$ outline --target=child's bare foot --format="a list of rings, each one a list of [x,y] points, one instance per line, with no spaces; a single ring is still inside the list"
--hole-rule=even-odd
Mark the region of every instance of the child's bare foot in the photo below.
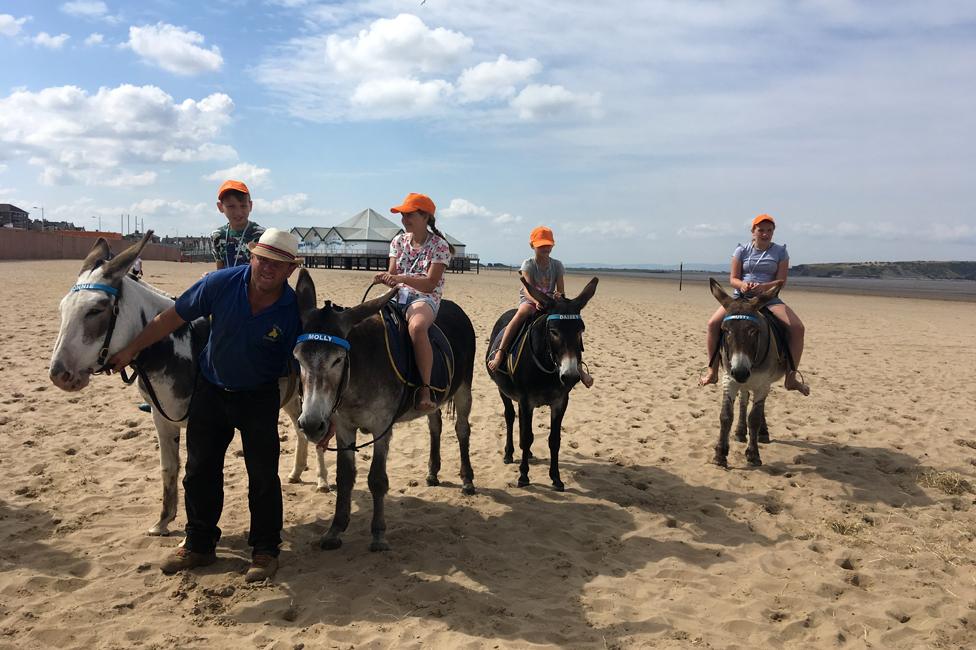
[[[418,393],[417,410],[426,413],[432,412],[438,408],[436,403],[431,398],[430,388],[425,386],[418,389]]]
[[[790,371],[786,376],[784,386],[788,390],[794,390],[799,392],[806,397],[810,394],[810,389],[804,382],[797,378],[796,371]]]
[[[591,388],[594,382],[592,376],[585,370],[580,370],[580,380],[586,388]]]
[[[495,354],[493,358],[488,362],[488,366],[489,370],[493,372],[498,370],[504,357],[504,352],[502,349],[498,349]]]
[[[705,375],[700,376],[698,384],[701,387],[711,384],[717,383],[718,377],[718,369],[716,368],[709,367]]]

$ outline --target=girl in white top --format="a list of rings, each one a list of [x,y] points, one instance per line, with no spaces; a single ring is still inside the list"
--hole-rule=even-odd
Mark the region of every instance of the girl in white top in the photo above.
[[[736,297],[756,295],[776,285],[785,286],[789,268],[789,258],[785,245],[774,244],[772,239],[775,228],[774,218],[767,214],[760,214],[752,221],[752,242],[746,246],[739,245],[734,252],[731,264],[730,281]],[[777,297],[767,304],[770,311],[789,329],[789,345],[795,368],[799,366],[804,344],[805,327],[793,310]],[[709,320],[706,335],[707,353],[711,359],[719,340],[721,324],[726,314],[725,308],[720,306]],[[787,390],[794,390],[809,396],[810,388],[796,377],[796,369],[790,369],[786,374],[784,386]],[[701,386],[717,382],[718,376],[718,354],[704,376],[698,381]]]
[[[422,194],[410,193],[401,205],[391,208],[391,212],[400,214],[405,232],[395,237],[391,243],[388,271],[375,276],[374,281],[400,289],[398,301],[406,306],[406,316],[417,365],[423,384],[418,390],[416,409],[429,412],[437,409],[437,404],[432,400],[429,387],[433,362],[433,353],[428,336],[428,331],[436,316],[443,291],[445,269],[450,262],[454,249],[435,225],[435,205],[430,198]]]

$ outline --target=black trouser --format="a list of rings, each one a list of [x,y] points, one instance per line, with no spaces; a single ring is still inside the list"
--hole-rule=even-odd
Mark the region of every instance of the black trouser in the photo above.
[[[248,481],[248,498],[250,514],[250,531],[247,539],[253,554],[278,555],[283,521],[282,512],[282,497],[278,468],[280,450],[277,425],[279,408],[279,389],[277,384],[253,391],[228,392],[200,376],[191,403],[187,431],[187,461],[183,483],[187,516],[186,547],[198,553],[212,553],[222,533],[218,525],[223,505],[223,469],[225,454],[236,428],[240,430]]]

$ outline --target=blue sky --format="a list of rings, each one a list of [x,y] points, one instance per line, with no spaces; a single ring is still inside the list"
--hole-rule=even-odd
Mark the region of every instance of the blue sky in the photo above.
[[[831,261],[976,259],[976,2],[861,2],[854,0],[717,2],[713,1],[469,1],[145,0],[138,2],[5,0],[0,9],[0,201],[90,228],[119,229],[119,213],[136,215],[159,234],[203,234],[221,223],[214,192],[226,176],[248,181],[255,203],[252,219],[268,227],[330,226],[369,206],[385,214],[409,191],[428,193],[438,205],[438,224],[487,261],[516,262],[529,255],[528,232],[538,224],[550,225],[556,234],[555,256],[569,263],[662,264],[727,262],[736,243],[747,239],[750,218],[765,211],[778,219],[776,241],[788,244],[793,264]]]

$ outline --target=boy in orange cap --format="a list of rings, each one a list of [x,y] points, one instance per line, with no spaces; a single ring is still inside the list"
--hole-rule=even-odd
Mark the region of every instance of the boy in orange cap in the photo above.
[[[250,259],[249,243],[258,241],[265,231],[263,227],[249,220],[253,204],[246,184],[238,180],[227,180],[219,187],[217,207],[229,222],[211,233],[212,248],[217,270],[247,264]]]
[[[520,272],[525,281],[541,292],[555,299],[564,295],[564,265],[558,260],[551,257],[551,251],[554,245],[554,234],[548,226],[537,226],[530,234],[529,243],[535,254],[533,258],[529,258],[523,261]],[[532,297],[525,291],[524,287],[520,287],[520,298],[516,313],[506,327],[499,346],[493,358],[489,361],[488,366],[491,371],[497,370],[501,364],[514,336],[520,329],[523,322],[538,312],[540,307]],[[584,369],[580,367],[580,380],[587,389],[593,385],[593,377]]]

